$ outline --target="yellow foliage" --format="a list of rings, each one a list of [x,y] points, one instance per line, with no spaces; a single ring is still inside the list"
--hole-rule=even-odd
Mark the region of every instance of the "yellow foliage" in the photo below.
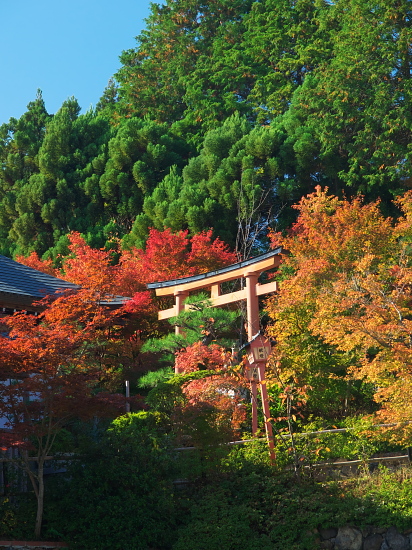
[[[302,199],[296,207],[299,211],[299,216],[289,235],[283,239],[279,234],[272,234],[273,241],[288,250],[281,269],[286,275],[278,295],[268,300],[267,309],[274,322],[269,334],[277,341],[276,357],[284,380],[294,376],[307,381],[317,376],[345,377],[365,380],[375,385],[375,399],[380,405],[380,415],[388,422],[412,422],[412,406],[409,399],[412,383],[412,193],[408,192],[396,202],[405,214],[396,222],[382,216],[378,203],[364,204],[360,198],[349,201],[330,196],[318,187],[314,193]]]

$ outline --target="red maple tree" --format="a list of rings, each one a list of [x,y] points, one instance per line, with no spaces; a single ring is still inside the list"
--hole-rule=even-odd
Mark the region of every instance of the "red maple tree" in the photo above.
[[[20,317],[14,318],[13,339],[7,345],[13,347],[17,340],[28,340],[29,331],[40,331],[44,338],[43,347],[56,350],[56,356],[50,355],[50,372],[56,377],[57,387],[50,385],[58,396],[60,379],[56,373],[61,372],[61,364],[70,364],[69,374],[75,382],[81,366],[84,383],[89,388],[101,381],[101,374],[109,378],[113,362],[124,369],[131,369],[139,354],[143,333],[158,330],[156,301],[144,287],[147,282],[177,278],[216,269],[236,261],[236,255],[219,239],[212,240],[212,230],[190,237],[185,230],[174,235],[169,229],[162,232],[152,229],[145,248],[117,252],[119,256],[118,264],[113,265],[112,251],[92,249],[79,233],[71,233],[69,237],[71,254],[63,261],[62,270],[53,274],[80,285],[81,290],[69,296],[57,298],[43,314],[39,323],[29,324],[23,316],[22,324],[23,330],[18,332],[15,324]],[[228,398],[218,390],[218,385],[213,380],[214,397],[209,393],[206,400],[207,382],[203,383],[204,403],[219,405],[221,410],[226,409],[240,414],[240,408],[234,405],[235,400]],[[51,274],[51,263],[32,255],[26,259],[19,258],[25,264]],[[130,297],[116,312],[109,312],[100,304],[109,303],[117,295]],[[193,394],[191,400],[195,399],[194,386],[189,386],[184,390]],[[21,388],[29,383],[29,379],[22,377]],[[22,365],[22,371],[14,369],[17,379],[24,370]],[[213,348],[204,354],[210,353],[215,354],[217,350]],[[112,325],[115,318],[119,320],[117,327]],[[43,454],[50,451],[45,446]],[[62,351],[59,363],[59,347]],[[197,391],[199,401],[201,392]]]
[[[186,401],[176,416],[185,418],[205,415],[209,417],[208,421],[219,431],[221,438],[229,440],[239,436],[241,427],[246,417],[246,410],[241,395],[243,391],[247,386],[247,380],[237,371],[230,369],[232,361],[232,355],[219,345],[215,344],[206,345],[201,342],[197,342],[176,353],[176,367],[180,375],[204,370],[216,372],[201,378],[188,381],[183,384],[182,388]]]
[[[16,255],[16,261],[25,265],[32,268],[47,274],[57,277],[62,276],[58,269],[53,267],[53,262],[51,259],[43,260],[39,258],[37,252],[33,251],[29,256],[25,257],[22,255]]]
[[[229,251],[228,247],[219,239],[212,240],[212,230],[206,231],[189,237],[188,231],[181,231],[173,234],[169,228],[161,232],[152,228],[144,250],[135,248],[122,252],[119,262],[119,270],[117,282],[117,289],[131,296],[135,292],[145,288],[146,283],[165,280],[169,280],[198,274],[223,267],[237,261],[236,254]]]
[[[8,318],[9,335],[0,335],[0,416],[7,421],[7,431],[0,433],[1,447],[18,446],[21,451],[21,459],[19,463],[30,479],[37,499],[37,513],[35,529],[36,538],[40,535],[43,511],[44,493],[43,471],[46,459],[53,451],[54,442],[59,431],[75,417],[84,419],[102,415],[118,414],[119,407],[125,407],[124,396],[110,394],[105,388],[111,377],[111,365],[105,360],[105,350],[113,326],[116,322],[116,314],[101,306],[93,299],[94,293],[87,288],[76,292],[66,293],[51,301],[39,316],[28,315],[23,311]]]

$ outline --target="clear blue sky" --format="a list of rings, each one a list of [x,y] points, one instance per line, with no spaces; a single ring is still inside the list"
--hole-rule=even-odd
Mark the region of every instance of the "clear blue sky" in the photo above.
[[[144,20],[149,14],[150,0],[0,0],[1,39],[0,70],[0,125],[12,116],[18,118],[25,112],[27,103],[35,98],[37,89],[41,88],[48,113],[55,113],[67,97],[76,96],[83,112],[98,101],[109,79],[120,68],[119,56],[123,50],[136,46],[135,38],[145,26]]]

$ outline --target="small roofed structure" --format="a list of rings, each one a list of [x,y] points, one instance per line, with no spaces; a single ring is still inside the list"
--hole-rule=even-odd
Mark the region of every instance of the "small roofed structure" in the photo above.
[[[80,289],[79,285],[75,284],[39,271],[35,269],[22,264],[4,256],[0,255],[0,317],[20,310],[36,313],[42,310],[41,306],[35,304],[47,296],[52,296],[60,291]],[[131,298],[120,296],[108,296],[106,300],[100,304],[112,308],[118,308]]]
[[[40,311],[40,307],[32,305],[48,295],[52,295],[61,290],[74,289],[80,288],[77,285],[44,273],[30,267],[24,265],[4,256],[0,255],[0,313],[10,313],[15,310],[21,310]]]

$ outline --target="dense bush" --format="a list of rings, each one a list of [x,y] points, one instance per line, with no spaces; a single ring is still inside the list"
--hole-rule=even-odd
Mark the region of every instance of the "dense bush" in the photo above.
[[[347,525],[387,527],[394,525],[401,531],[412,526],[412,471],[407,468],[393,472],[381,469],[372,475],[364,475],[354,479],[319,483],[302,474],[298,481],[293,472],[282,472],[270,465],[265,445],[259,442],[212,451],[188,451],[177,453],[170,448],[167,434],[167,419],[159,413],[137,413],[123,416],[112,423],[104,436],[81,461],[74,462],[66,479],[58,481],[46,512],[45,537],[51,539],[61,538],[80,550],[232,550],[272,550],[277,547],[292,550],[314,550],[318,548],[317,531],[320,527],[337,527]],[[2,535],[14,538],[27,536],[27,505],[14,499],[2,504]],[[181,478],[188,480],[186,484],[172,483]]]
[[[175,520],[172,483],[174,468],[173,454],[168,450],[168,437],[164,435],[165,421],[161,414],[141,412],[122,416],[112,422],[102,440],[80,461],[72,463],[64,487],[59,489],[61,496],[47,517],[49,527],[54,524],[73,548],[88,550],[145,550],[152,547],[170,548]]]
[[[394,474],[383,469],[373,475],[346,481],[318,483],[308,480],[297,483],[293,477],[275,476],[250,471],[247,475],[241,469],[235,474],[224,476],[190,492],[189,500],[181,499],[180,505],[184,507],[186,524],[179,527],[177,540],[172,550],[212,550],[241,548],[245,550],[283,548],[290,550],[314,550],[318,548],[317,533],[318,528],[336,527],[351,524],[362,528],[371,525],[386,527],[394,525],[401,531],[411,527],[412,521],[411,472],[407,469]]]

